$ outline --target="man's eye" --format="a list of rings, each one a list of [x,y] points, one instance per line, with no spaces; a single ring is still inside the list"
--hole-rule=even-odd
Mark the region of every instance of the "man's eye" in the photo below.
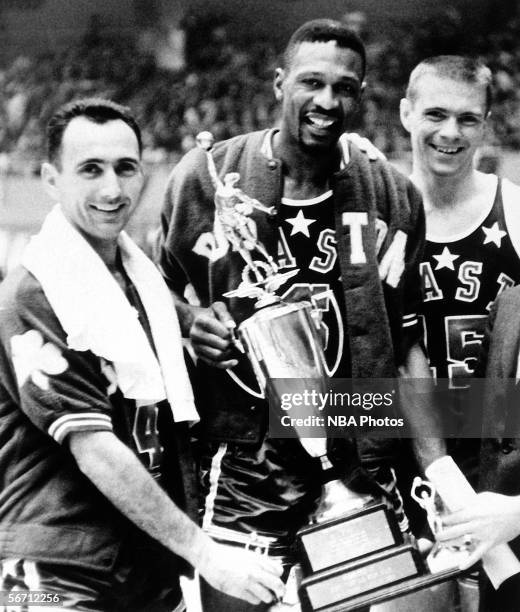
[[[319,79],[311,78],[307,78],[303,80],[303,83],[309,87],[309,88],[316,89],[320,88],[322,85],[321,81]]]
[[[463,116],[459,118],[460,123],[465,126],[474,126],[480,124],[480,120],[479,118],[472,115],[466,115],[468,116]]]
[[[338,86],[338,90],[340,94],[351,96],[355,96],[358,94],[358,90],[354,85],[347,83]]]
[[[139,169],[138,165],[132,162],[121,162],[116,166],[115,170],[118,175],[128,177],[136,175]]]
[[[445,119],[445,114],[439,111],[429,111],[425,113],[426,118],[427,118],[433,121],[441,121]]]
[[[87,164],[81,168],[81,173],[88,176],[92,177],[97,176],[102,173],[102,170],[99,166],[95,164]]]

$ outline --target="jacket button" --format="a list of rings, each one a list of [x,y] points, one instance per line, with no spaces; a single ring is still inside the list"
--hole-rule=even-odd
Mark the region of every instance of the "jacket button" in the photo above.
[[[277,164],[276,161],[272,160],[269,160],[268,163],[268,168],[272,170],[277,168]]]

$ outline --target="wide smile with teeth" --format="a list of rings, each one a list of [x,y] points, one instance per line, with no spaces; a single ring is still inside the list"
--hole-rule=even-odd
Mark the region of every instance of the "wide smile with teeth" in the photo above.
[[[317,113],[311,113],[306,114],[305,118],[307,123],[312,126],[318,129],[327,129],[334,125],[338,119],[331,117]]]
[[[458,153],[462,151],[465,147],[455,147],[439,146],[432,144],[430,146],[435,150],[441,153],[449,155],[453,155]]]
[[[124,207],[124,203],[121,203],[115,206],[113,205],[107,204],[98,203],[94,204],[91,204],[91,207],[99,211],[109,213],[113,213],[117,212],[122,208]]]

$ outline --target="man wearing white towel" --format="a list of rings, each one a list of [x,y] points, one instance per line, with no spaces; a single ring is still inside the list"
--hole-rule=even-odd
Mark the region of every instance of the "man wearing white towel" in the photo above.
[[[62,609],[100,611],[168,611],[184,609],[178,574],[193,565],[215,588],[253,602],[270,601],[281,594],[280,569],[261,556],[213,543],[186,514],[195,501],[188,448],[188,425],[198,419],[182,355],[178,323],[168,289],[151,263],[122,230],[137,206],[143,181],[140,131],[128,109],[104,100],[92,99],[70,103],[57,112],[48,125],[48,161],[41,166],[44,187],[57,204],[26,249],[21,266],[5,280],[0,294],[0,591],[14,603],[39,604],[52,604]]]

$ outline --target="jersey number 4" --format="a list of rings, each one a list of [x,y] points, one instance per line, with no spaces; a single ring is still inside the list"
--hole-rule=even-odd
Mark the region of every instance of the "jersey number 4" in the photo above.
[[[158,416],[158,407],[154,404],[150,405],[140,405],[136,406],[135,418],[133,428],[133,436],[137,449],[139,453],[148,455],[148,465],[145,465],[149,471],[160,467],[160,455],[163,449],[160,443],[157,424]]]

